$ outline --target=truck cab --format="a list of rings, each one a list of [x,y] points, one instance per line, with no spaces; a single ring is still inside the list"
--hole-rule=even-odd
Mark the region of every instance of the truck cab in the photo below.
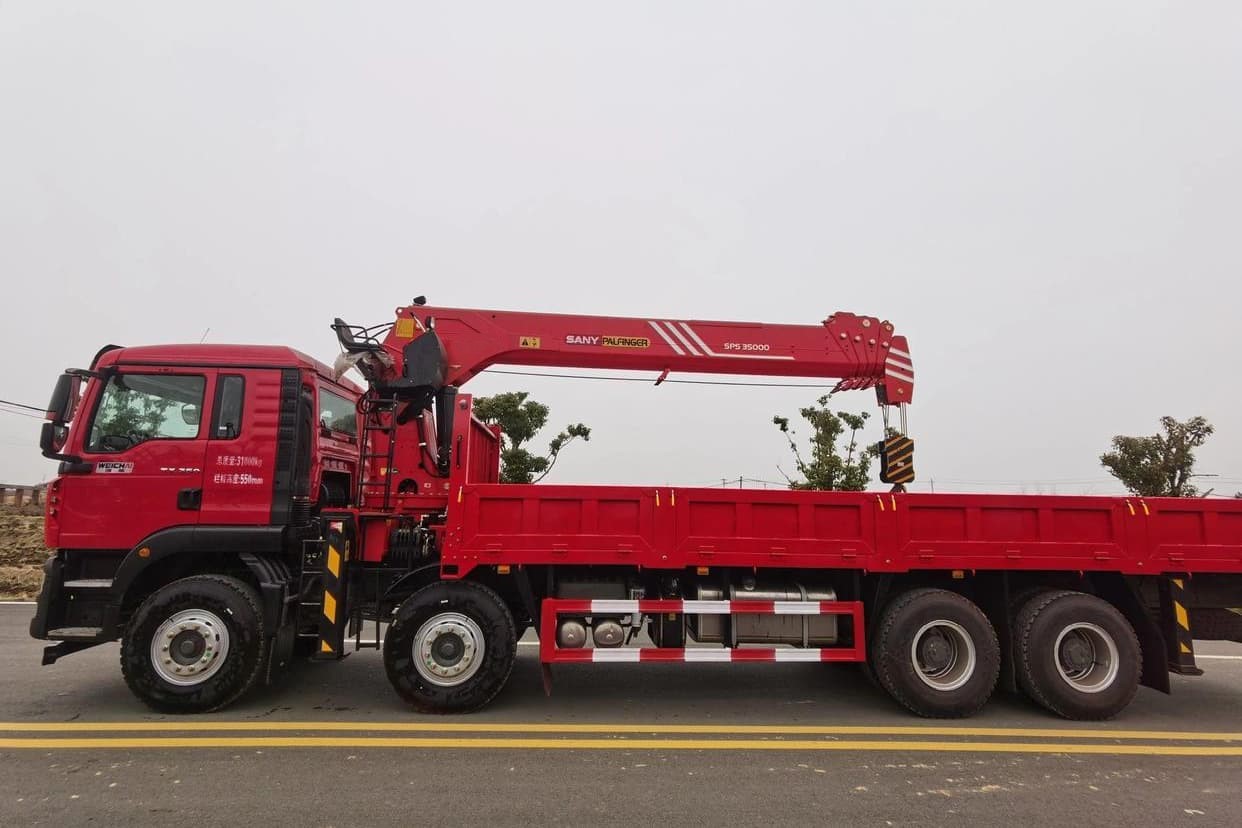
[[[199,344],[103,348],[87,369],[66,371],[56,385],[41,441],[44,455],[61,462],[47,496],[45,540],[52,552],[31,633],[60,643],[47,649],[45,660],[119,637],[131,614],[150,593],[174,580],[201,572],[238,572],[261,588],[281,581],[280,561],[296,562],[300,531],[320,509],[347,505],[357,485],[360,440],[357,407],[361,389],[316,360],[288,347]]]

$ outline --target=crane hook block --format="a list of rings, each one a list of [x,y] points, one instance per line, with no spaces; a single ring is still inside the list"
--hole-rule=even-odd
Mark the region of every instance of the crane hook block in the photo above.
[[[913,462],[914,440],[904,435],[894,435],[886,438],[881,445],[879,479],[885,484],[905,484],[915,481],[915,472]]]

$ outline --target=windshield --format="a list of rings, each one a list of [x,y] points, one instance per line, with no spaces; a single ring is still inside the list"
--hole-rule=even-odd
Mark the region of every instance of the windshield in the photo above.
[[[327,390],[320,388],[320,419],[321,425],[334,432],[341,433],[351,436],[357,436],[357,417],[355,404],[349,400]]]
[[[95,413],[87,447],[87,451],[104,452],[121,451],[151,439],[190,439],[198,436],[206,378],[201,376],[129,374],[117,374],[110,378]]]

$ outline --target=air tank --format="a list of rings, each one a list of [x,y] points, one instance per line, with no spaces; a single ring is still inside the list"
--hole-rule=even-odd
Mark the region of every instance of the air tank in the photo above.
[[[587,638],[586,624],[582,619],[568,618],[561,621],[557,630],[557,643],[560,648],[581,648],[585,646]]]

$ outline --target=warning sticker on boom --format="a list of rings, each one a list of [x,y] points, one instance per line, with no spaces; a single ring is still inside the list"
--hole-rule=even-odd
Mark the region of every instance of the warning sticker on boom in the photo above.
[[[526,348],[537,349],[541,348],[541,341],[539,337],[521,336],[519,343],[521,348]]]

